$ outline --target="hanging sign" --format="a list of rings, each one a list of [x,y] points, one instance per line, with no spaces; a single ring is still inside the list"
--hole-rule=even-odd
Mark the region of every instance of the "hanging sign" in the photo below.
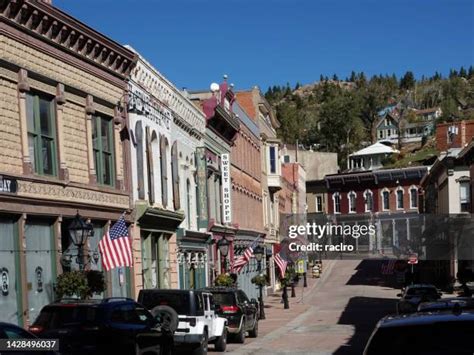
[[[231,211],[231,181],[230,164],[229,153],[225,153],[221,155],[221,162],[222,184],[222,193],[223,223],[231,223],[232,218]]]

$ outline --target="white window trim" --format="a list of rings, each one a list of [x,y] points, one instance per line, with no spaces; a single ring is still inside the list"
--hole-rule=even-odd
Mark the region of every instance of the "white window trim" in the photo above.
[[[348,206],[349,214],[353,214],[357,213],[357,194],[355,191],[351,190],[347,195],[348,202]],[[355,209],[356,210],[352,211],[351,206],[351,196],[353,195],[355,200],[354,205]]]
[[[340,214],[341,204],[341,197],[339,192],[337,192],[332,194],[333,206],[334,214]],[[339,211],[336,211],[336,203],[335,198],[336,196],[339,197]]]
[[[364,191],[364,195],[363,195],[365,200],[364,204],[365,210],[365,212],[373,212],[374,206],[373,192],[370,190],[368,189]],[[371,195],[372,201],[372,209],[370,210],[366,207],[368,207],[367,200],[367,195]]]
[[[390,211],[390,190],[387,188],[383,188],[381,192],[381,199],[382,211]],[[388,208],[385,208],[384,201],[384,192],[387,192],[389,197],[389,203]]]
[[[416,194],[418,195],[418,187],[414,185],[411,185],[409,189],[410,205],[410,209],[418,209],[418,200],[417,202],[417,206],[413,206],[412,191],[412,190],[416,190]]]
[[[402,193],[402,204],[404,205],[404,202],[403,197],[405,193],[404,188],[400,186],[398,186],[396,190],[396,210],[400,210],[398,211],[404,210],[404,206],[402,207],[400,209],[398,202],[398,192],[401,191]]]

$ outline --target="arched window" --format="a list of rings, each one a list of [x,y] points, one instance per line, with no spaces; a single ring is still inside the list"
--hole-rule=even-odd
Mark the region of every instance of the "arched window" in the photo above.
[[[400,186],[399,186],[396,191],[396,195],[397,199],[396,204],[397,210],[401,210],[404,209],[404,191],[402,187]]]
[[[413,209],[417,209],[418,207],[418,189],[416,186],[412,185],[410,188],[410,208]]]
[[[138,121],[135,126],[136,149],[137,171],[137,179],[138,199],[145,199],[144,178],[144,165],[143,142],[143,131],[142,122]]]
[[[349,208],[349,213],[356,213],[357,208],[356,205],[356,199],[357,195],[354,191],[350,191],[348,194]]]
[[[373,193],[371,190],[367,190],[364,192],[365,208],[365,212],[369,212],[373,211]]]
[[[172,146],[171,151],[171,156],[172,178],[172,182],[173,200],[174,208],[175,210],[179,210],[181,208],[180,204],[179,183],[179,167],[178,152],[178,148],[177,141],[175,141]]]
[[[150,134],[150,128],[147,126],[145,130],[146,132],[146,146],[147,168],[147,177],[148,197],[150,204],[153,205],[155,201],[155,191],[154,168],[152,143],[155,138],[156,141],[156,133]]]
[[[341,193],[337,192],[333,194],[333,201],[334,209],[334,213],[341,213],[341,201],[340,194]]]
[[[389,189],[385,188],[384,188],[381,193],[382,201],[382,210],[386,211],[390,210],[390,193]]]
[[[191,200],[192,196],[191,191],[191,184],[189,179],[187,179],[186,184],[186,210],[187,228],[190,229],[191,229],[191,217],[192,219],[191,212]]]
[[[160,156],[161,178],[162,203],[162,205],[166,209],[168,200],[168,168],[167,170],[168,164],[168,149],[169,145],[166,137],[162,135],[160,141]]]

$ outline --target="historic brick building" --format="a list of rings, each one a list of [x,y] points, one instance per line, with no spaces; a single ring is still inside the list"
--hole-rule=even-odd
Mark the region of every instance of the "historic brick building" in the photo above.
[[[202,110],[206,118],[206,128],[204,140],[204,147],[197,149],[197,176],[199,209],[198,218],[198,224],[200,229],[208,231],[212,237],[212,245],[210,255],[209,283],[213,284],[216,276],[222,272],[230,269],[230,262],[234,257],[234,242],[237,226],[233,223],[232,208],[232,187],[230,173],[230,160],[231,148],[240,129],[240,122],[233,111],[233,105],[236,98],[232,88],[227,82],[227,76],[221,84],[213,83],[210,91],[190,91],[186,93],[198,108]],[[230,242],[229,255],[223,258],[216,244],[224,238]]]
[[[23,325],[33,322],[43,305],[54,300],[54,285],[61,270],[75,268],[78,252],[69,239],[68,226],[76,212],[93,223],[94,233],[85,246],[87,268],[102,268],[96,246],[109,225],[130,209],[130,175],[129,171],[127,122],[123,109],[126,86],[125,81],[136,61],[133,53],[54,7],[44,1],[1,1],[0,7],[0,172],[4,188],[0,191],[0,268],[8,281],[8,289],[0,297],[0,319]],[[110,295],[124,296],[130,294],[133,282],[128,269],[115,270],[106,274],[109,286],[106,293]]]
[[[234,253],[240,254],[252,243],[258,238],[263,245],[265,238],[265,232],[263,226],[263,212],[261,179],[260,132],[258,125],[254,122],[236,101],[233,106],[233,111],[240,122],[240,127],[231,150],[232,205],[232,220],[237,228],[234,246]],[[251,279],[258,273],[258,266],[256,261],[252,260],[241,272],[238,277],[238,284],[250,298],[257,298],[257,288],[251,283]],[[265,268],[265,261],[262,261],[262,268]]]
[[[263,215],[263,222],[264,230],[266,235],[265,240],[266,249],[269,257],[275,253],[275,245],[280,242],[279,228],[280,220],[279,196],[278,192],[282,189],[280,147],[280,141],[277,137],[276,130],[280,125],[272,108],[257,86],[250,90],[237,92],[236,96],[239,103],[252,120],[258,125],[260,132],[261,171],[262,175],[261,181],[262,191]],[[267,264],[271,281],[270,289],[275,289],[276,286],[275,269],[272,257]]]
[[[474,120],[463,120],[459,121],[449,122],[438,124],[436,127],[436,147],[438,151],[446,151],[451,148],[462,148],[471,141],[474,137]]]

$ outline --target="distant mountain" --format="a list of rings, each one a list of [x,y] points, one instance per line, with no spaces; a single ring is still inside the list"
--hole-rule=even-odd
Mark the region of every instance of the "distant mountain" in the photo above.
[[[427,109],[440,107],[442,111],[441,121],[474,118],[474,70],[472,66],[468,69],[451,70],[449,77],[444,78],[437,72],[432,77],[416,80],[412,71],[399,78],[394,75],[376,75],[368,79],[364,73],[352,73],[350,77],[340,81],[335,75],[331,78],[321,76],[319,81],[306,85],[297,84],[293,88],[288,84],[284,86],[275,86],[268,88],[265,96],[275,109],[281,125],[278,134],[285,143],[293,143],[298,142],[307,146],[316,144],[321,150],[337,152],[343,165],[348,154],[357,149],[376,140],[374,127],[379,118],[380,112],[390,105],[397,105],[402,113],[413,111],[403,109]]]

